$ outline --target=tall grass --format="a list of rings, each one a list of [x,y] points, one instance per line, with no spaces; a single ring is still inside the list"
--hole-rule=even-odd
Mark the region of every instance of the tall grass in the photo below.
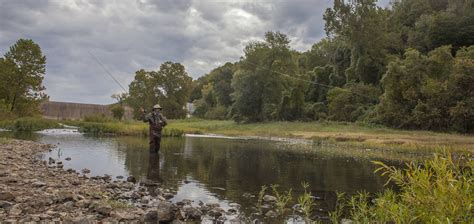
[[[24,118],[19,118],[15,120],[8,120],[0,121],[0,128],[2,128],[14,131],[23,131],[25,132],[38,131],[51,128],[60,128],[61,126],[57,121],[40,118],[32,117],[26,117]]]
[[[474,166],[474,161],[470,160],[466,161],[459,161],[455,162],[450,154],[445,153],[443,154],[437,154],[432,158],[421,163],[417,162],[412,162],[407,164],[407,168],[401,169],[389,166],[381,162],[374,162],[380,167],[375,171],[389,177],[389,181],[393,182],[401,189],[398,193],[388,189],[375,197],[372,201],[368,193],[363,192],[351,197],[347,202],[338,202],[341,203],[346,203],[349,209],[350,218],[357,223],[471,223],[474,219],[473,211],[474,191],[473,184],[474,180],[472,175]],[[334,213],[332,219],[337,220]],[[337,215],[342,215],[338,211]]]
[[[85,133],[96,135],[110,135],[133,136],[147,136],[149,131],[148,124],[136,122],[103,122],[72,122],[73,125],[79,126],[79,131]],[[162,136],[169,137],[179,137],[184,135],[184,131],[179,129],[165,127],[162,132]]]

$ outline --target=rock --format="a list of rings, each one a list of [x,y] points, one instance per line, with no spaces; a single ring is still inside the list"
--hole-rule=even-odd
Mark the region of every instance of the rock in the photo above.
[[[268,202],[276,202],[276,197],[270,195],[266,195],[263,197],[263,201]]]
[[[132,220],[136,218],[136,217],[137,216],[132,213],[126,211],[122,211],[120,212],[117,211],[113,212],[112,216],[118,219],[118,221],[121,221]]]
[[[10,192],[0,192],[0,200],[3,201],[13,201],[15,198],[15,196]]]
[[[124,177],[120,175],[115,177],[117,178],[115,179],[123,179]]]
[[[91,172],[89,169],[85,168],[81,170],[82,173],[87,174]]]
[[[5,209],[10,207],[14,204],[13,203],[6,201],[0,201],[0,208],[1,208]]]
[[[196,220],[200,220],[202,215],[202,212],[195,208],[189,205],[187,205],[183,207],[183,211],[186,219]]]
[[[223,215],[225,211],[222,209],[217,207],[215,208],[214,208],[207,212],[208,215],[214,218],[217,218],[223,216]]]
[[[55,160],[53,158],[49,157],[48,160],[49,165],[50,164],[54,164],[55,162]]]
[[[72,159],[70,157],[66,157],[65,159],[66,161],[70,161]]]
[[[256,196],[249,193],[244,193],[242,196],[245,198],[253,198]]]
[[[130,176],[128,177],[127,178],[127,182],[137,183],[136,182],[136,178],[134,176]]]
[[[265,215],[266,217],[271,218],[276,218],[278,215],[275,211],[271,210],[269,210]]]
[[[38,188],[43,187],[47,185],[46,183],[39,181],[37,181],[32,184],[33,187],[37,187]]]
[[[173,220],[175,216],[175,210],[174,206],[170,203],[168,202],[162,202],[157,206],[158,220],[158,221],[163,222],[168,222]]]
[[[109,216],[112,210],[112,207],[108,205],[101,205],[95,210],[100,214],[105,216]]]
[[[158,220],[158,214],[157,210],[151,210],[146,213],[144,218],[144,222],[151,222],[156,223]]]
[[[80,216],[79,216],[74,218],[73,217],[72,222],[74,224],[91,224],[95,222],[91,221],[88,217]]]
[[[174,194],[170,193],[165,193],[164,192],[163,197],[168,200],[169,199],[173,198],[174,196]]]
[[[18,216],[23,212],[21,208],[21,204],[17,204],[13,206],[12,207],[9,212],[9,215],[12,216]]]

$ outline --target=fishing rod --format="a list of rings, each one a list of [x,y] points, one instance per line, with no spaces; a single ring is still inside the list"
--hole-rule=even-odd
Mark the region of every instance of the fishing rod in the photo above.
[[[112,74],[101,62],[98,58],[93,55],[89,50],[88,52],[91,56],[102,69],[113,79],[115,83],[119,85],[124,92],[126,93],[128,92],[121,84]]]

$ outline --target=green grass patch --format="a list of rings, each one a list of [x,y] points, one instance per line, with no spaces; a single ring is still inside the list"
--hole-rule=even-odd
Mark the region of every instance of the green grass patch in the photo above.
[[[20,118],[13,120],[8,120],[0,121],[0,128],[2,128],[17,132],[27,132],[38,131],[46,129],[55,128],[60,128],[61,126],[57,121],[40,118],[32,117],[26,117],[24,118]]]

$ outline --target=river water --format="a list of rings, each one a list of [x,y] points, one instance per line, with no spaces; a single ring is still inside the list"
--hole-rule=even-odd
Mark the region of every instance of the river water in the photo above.
[[[241,207],[239,211],[248,216],[255,212],[256,198],[251,195],[258,195],[262,185],[278,184],[281,191],[292,189],[294,198],[303,192],[302,181],[310,184],[312,193],[318,201],[317,211],[323,214],[334,207],[337,191],[352,194],[358,191],[379,192],[384,189],[385,178],[373,173],[376,166],[368,159],[324,153],[322,148],[331,146],[311,145],[308,153],[308,143],[254,139],[211,138],[206,136],[189,136],[177,138],[163,138],[161,150],[157,156],[149,156],[147,137],[87,137],[74,130],[49,130],[38,134],[17,137],[33,139],[39,142],[58,145],[56,149],[45,155],[45,159],[51,158],[62,161],[65,169],[72,168],[79,171],[85,168],[91,170],[90,176],[108,174],[114,178],[118,176],[134,176],[140,181],[149,180],[160,183],[164,187],[176,190],[176,195],[171,200],[175,202],[188,198],[196,203],[220,203],[223,208],[228,208],[237,202]],[[72,160],[66,161],[67,156]]]

